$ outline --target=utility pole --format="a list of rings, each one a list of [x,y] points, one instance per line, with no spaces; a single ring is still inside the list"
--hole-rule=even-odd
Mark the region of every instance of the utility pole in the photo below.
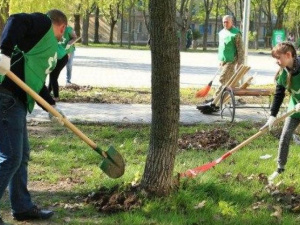
[[[244,59],[244,65],[247,65],[248,49],[248,35],[249,29],[250,11],[250,0],[245,0],[244,3],[243,21],[243,26],[242,37],[244,45],[245,54]]]

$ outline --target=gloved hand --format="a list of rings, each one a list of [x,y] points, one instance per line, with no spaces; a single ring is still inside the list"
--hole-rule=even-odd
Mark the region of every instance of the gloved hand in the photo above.
[[[53,122],[58,123],[63,126],[64,124],[63,120],[62,119],[62,118],[66,118],[66,117],[62,110],[60,109],[55,105],[51,106],[58,111],[61,115],[61,117],[57,117],[52,115],[50,112],[48,113],[49,119]]]
[[[71,45],[69,44],[67,44],[65,49],[67,50],[70,49]]]
[[[264,126],[259,129],[262,130],[267,127],[269,127],[269,131],[271,131],[273,125],[276,119],[276,117],[272,116],[270,116],[268,120]]]
[[[10,69],[11,61],[10,63],[11,59],[11,58],[5,55],[0,53],[0,74],[5,75]]]
[[[300,103],[297,103],[295,107],[295,110],[299,112],[300,110]]]

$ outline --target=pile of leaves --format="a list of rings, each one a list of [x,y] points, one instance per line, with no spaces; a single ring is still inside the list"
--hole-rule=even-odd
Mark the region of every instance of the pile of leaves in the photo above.
[[[132,210],[138,208],[140,208],[142,204],[142,200],[141,199],[138,195],[138,186],[136,185],[131,185],[127,187],[124,189],[120,188],[119,185],[117,185],[109,189],[105,187],[100,187],[99,191],[89,194],[85,200],[85,202],[94,205],[98,211],[104,213],[108,214],[113,213]]]
[[[182,149],[191,149],[202,150],[211,151],[215,150],[219,148],[226,149],[231,149],[235,147],[238,143],[236,139],[231,138],[228,131],[223,129],[217,128],[210,131],[198,131],[192,134],[183,134],[180,139],[179,137],[178,144],[179,148]]]
[[[296,188],[293,186],[288,186],[284,187],[284,185],[280,182],[276,184],[270,184],[266,186],[266,188],[267,192],[271,194],[271,195],[278,204],[283,208],[291,211],[295,213],[300,213],[300,194],[296,192]]]

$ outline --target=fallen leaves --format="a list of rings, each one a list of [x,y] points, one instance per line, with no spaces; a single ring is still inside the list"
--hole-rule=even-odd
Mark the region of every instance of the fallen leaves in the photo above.
[[[223,129],[214,129],[210,131],[199,131],[192,134],[183,134],[180,139],[179,137],[178,144],[179,148],[182,149],[189,149],[191,148],[199,150],[205,150],[210,151],[218,149],[216,148],[221,148],[230,149],[236,146],[238,143],[235,139],[231,138],[228,131]]]

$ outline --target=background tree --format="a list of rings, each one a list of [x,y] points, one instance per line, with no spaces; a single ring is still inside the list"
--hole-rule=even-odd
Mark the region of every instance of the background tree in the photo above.
[[[206,51],[207,49],[207,40],[208,30],[210,14],[214,4],[214,0],[204,0],[205,17],[204,27],[203,44],[203,51]]]
[[[179,81],[180,59],[179,55],[178,42],[176,38],[176,28],[175,24],[176,14],[176,7],[175,0],[150,0],[149,4],[151,45],[152,73],[152,119],[149,148],[144,173],[142,178],[141,185],[146,191],[159,195],[168,195],[172,189],[174,162],[177,149],[179,120]]]
[[[100,12],[98,4],[95,9],[95,19],[94,34],[94,43],[98,43],[100,42],[99,39],[99,26],[100,28],[99,19],[99,14]]]
[[[101,7],[101,11],[103,16],[110,26],[110,33],[109,40],[109,44],[113,44],[113,42],[114,30],[117,23],[121,16],[121,9],[122,1],[120,0],[104,0],[106,1],[102,1]]]
[[[275,29],[282,29],[283,27],[284,17],[285,13],[284,12],[286,7],[290,0],[273,0],[274,8],[275,13],[276,11],[276,18]]]
[[[179,33],[180,39],[180,50],[186,50],[186,32],[190,24],[192,13],[193,12],[191,12],[194,0],[179,0],[179,2],[177,4],[177,14],[176,19],[177,25],[177,29]],[[176,36],[178,35],[177,33]]]
[[[5,23],[9,15],[9,0],[1,0],[0,3],[0,34],[2,33]]]

